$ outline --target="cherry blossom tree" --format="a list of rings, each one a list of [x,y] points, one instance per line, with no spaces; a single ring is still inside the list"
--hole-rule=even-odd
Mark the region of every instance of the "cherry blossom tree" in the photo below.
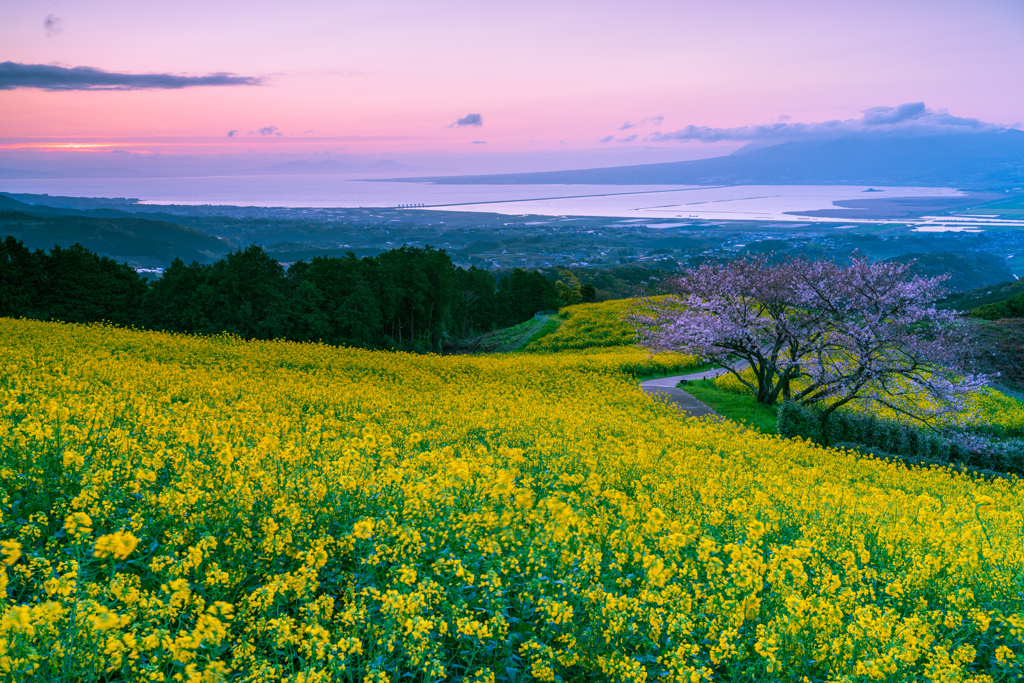
[[[830,260],[811,261],[800,257],[774,264],[768,256],[740,259],[723,264],[708,262],[668,282],[669,297],[648,301],[631,316],[641,344],[653,351],[675,351],[696,354],[726,368],[764,404],[772,405],[782,398],[818,408],[824,423],[835,410],[854,401],[884,406],[927,424],[940,415],[963,412],[965,397],[982,386],[987,378],[971,372],[972,344],[967,323],[957,311],[937,310],[934,304],[943,295],[942,283],[948,276],[924,278],[908,274],[913,263],[872,262],[854,253],[844,267]]]

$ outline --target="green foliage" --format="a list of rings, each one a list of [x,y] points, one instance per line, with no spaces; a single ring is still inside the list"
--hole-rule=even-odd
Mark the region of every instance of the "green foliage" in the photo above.
[[[984,305],[1001,302],[1018,294],[1024,293],[1024,280],[1010,279],[1008,281],[950,294],[936,305],[941,308],[969,311]]]
[[[821,430],[821,422],[816,413],[807,407],[793,401],[784,401],[777,407],[777,431],[779,435],[788,438],[796,437],[809,439],[816,442],[820,442],[822,437]]]
[[[517,268],[498,282],[498,297],[505,310],[506,324],[524,321],[533,316],[537,311],[557,309],[560,301],[555,284],[536,271],[528,271]]]
[[[799,437],[825,445],[916,463],[963,466],[981,472],[1024,474],[1024,439],[1006,439],[998,441],[964,438],[949,438],[933,431],[890,420],[880,420],[872,415],[867,416],[847,411],[835,411],[823,425],[820,413],[795,403],[786,401],[778,407],[778,434],[788,438]]]
[[[559,273],[560,279],[554,283],[562,306],[570,306],[583,302],[583,297],[580,282],[571,270],[563,270]]]
[[[249,339],[280,339],[419,351],[439,351],[446,342],[529,320],[538,312],[558,305],[556,286],[540,273],[515,269],[498,282],[487,270],[456,268],[444,250],[404,247],[361,259],[350,252],[343,258],[318,257],[293,264],[289,270],[256,244],[207,265],[175,259],[150,288],[132,267],[99,256],[80,245],[33,252],[10,236],[0,246],[0,316],[20,316],[76,322],[106,321],[167,331],[209,334],[227,332]]]
[[[1024,317],[1024,291],[1000,302],[985,304],[978,307],[969,312],[970,317],[988,320],[997,320],[1009,318],[1019,318]]]
[[[77,244],[67,248],[55,247],[48,253],[38,250],[31,252],[20,241],[8,236],[0,246],[0,317],[25,317],[73,322],[107,321],[124,325],[136,323],[140,317],[146,286],[144,280],[131,267],[97,255]]]

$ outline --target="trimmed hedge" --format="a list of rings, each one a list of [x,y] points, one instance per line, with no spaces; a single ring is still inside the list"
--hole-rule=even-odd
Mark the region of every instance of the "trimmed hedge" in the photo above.
[[[818,443],[888,458],[897,458],[908,462],[954,466],[961,465],[984,474],[1009,473],[1024,475],[1024,438],[994,440],[975,434],[940,433],[870,416],[862,416],[848,412],[837,411],[831,415],[823,431],[821,413],[791,401],[786,401],[779,406],[777,423],[780,436],[805,438]]]

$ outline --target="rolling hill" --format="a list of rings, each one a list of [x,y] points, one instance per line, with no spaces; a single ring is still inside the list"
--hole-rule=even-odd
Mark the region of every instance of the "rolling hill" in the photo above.
[[[18,238],[30,249],[48,249],[56,245],[65,247],[78,243],[102,256],[125,262],[137,268],[166,267],[176,256],[187,262],[193,261],[206,262],[215,261],[234,247],[233,243],[190,228],[172,223],[133,217],[102,217],[78,215],[54,215],[13,210],[10,203],[19,203],[0,194],[0,237],[9,235]]]

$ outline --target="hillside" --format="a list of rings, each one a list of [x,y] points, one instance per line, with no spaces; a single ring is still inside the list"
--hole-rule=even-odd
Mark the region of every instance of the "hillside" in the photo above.
[[[911,253],[892,258],[887,260],[903,263],[916,262],[911,271],[912,275],[928,278],[949,274],[950,278],[943,284],[949,292],[975,291],[979,288],[997,286],[1010,282],[1015,282],[1012,272],[1007,267],[1004,259],[994,254],[986,253],[928,252],[930,253]]]
[[[981,306],[999,302],[1024,292],[1024,280],[1008,279],[1006,281],[1000,282],[950,294],[938,304],[938,308],[950,308],[965,311],[969,311]]]
[[[0,194],[0,211],[8,212],[11,211],[22,211],[31,210],[30,205],[24,203],[16,200],[4,194]]]
[[[78,243],[102,256],[125,262],[135,267],[167,267],[176,257],[187,261],[211,262],[224,255],[234,247],[233,243],[178,224],[126,215],[122,217],[100,217],[81,215],[49,215],[35,212],[35,207],[30,207],[34,212],[0,210],[0,236],[15,236],[31,249],[48,249],[56,245],[65,247]]]
[[[550,328],[544,336],[535,339],[524,348],[527,352],[547,352],[577,349],[627,347],[633,346],[635,335],[632,327],[624,318],[637,303],[636,299],[620,299],[598,303],[587,303],[564,307],[559,311],[560,325],[556,328]]]
[[[215,670],[222,679],[258,670],[277,681],[301,669],[325,671],[322,681],[385,680],[396,670],[435,680],[691,680],[857,679],[864,661],[884,666],[892,680],[925,680],[937,652],[962,652],[955,671],[1013,681],[1022,670],[1006,653],[1018,651],[1024,547],[1018,528],[1024,506],[1020,482],[974,480],[938,469],[912,469],[744,430],[727,422],[680,419],[674,409],[646,397],[620,368],[617,352],[448,356],[396,354],[277,342],[258,342],[0,319],[1,467],[4,591],[18,604],[8,610],[6,656],[41,680],[133,680],[140,669],[151,679]],[[74,655],[51,657],[52,644],[74,640]]]
[[[974,309],[970,313],[971,317],[989,320],[997,320],[1024,317],[1024,293],[1020,293],[998,302],[981,305]]]

